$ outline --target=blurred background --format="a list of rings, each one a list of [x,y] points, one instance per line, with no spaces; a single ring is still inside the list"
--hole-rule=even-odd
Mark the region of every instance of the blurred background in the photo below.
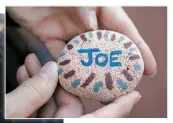
[[[141,93],[142,97],[140,101],[133,109],[129,117],[134,118],[163,118],[167,117],[167,8],[165,7],[123,7],[136,26],[144,39],[151,49],[156,59],[157,63],[158,70],[157,74],[154,78],[150,78],[143,76],[142,80],[136,89]],[[7,93],[17,87],[16,76],[16,72],[18,67],[23,64],[25,58],[27,54],[31,52],[25,43],[20,41],[14,43],[14,38],[7,35],[6,40],[6,79],[7,77],[6,86],[6,91]],[[99,103],[95,101],[88,99],[84,99],[82,98],[85,108],[86,113],[90,113],[103,106]],[[6,15],[6,25],[13,27],[20,27],[8,16],[8,12]]]

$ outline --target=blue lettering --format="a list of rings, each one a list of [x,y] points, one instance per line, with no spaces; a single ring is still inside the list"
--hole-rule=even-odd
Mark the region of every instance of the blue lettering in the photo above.
[[[95,61],[96,64],[102,67],[106,66],[106,65],[108,61],[108,56],[105,54],[101,53],[97,55]],[[104,57],[104,61],[103,62],[99,62],[99,58],[101,57]]]
[[[90,66],[92,64],[93,60],[92,56],[92,52],[99,52],[101,51],[97,48],[93,48],[95,49],[81,49],[77,51],[80,53],[88,53],[88,62],[86,62],[83,60],[81,60],[81,63],[85,66]]]
[[[82,64],[82,65],[87,66],[88,66],[92,65],[93,61],[93,54],[91,53],[95,52],[99,52],[101,51],[97,48],[92,48],[94,49],[82,49],[78,50],[78,53],[87,53],[88,55],[88,60],[87,62],[83,60],[80,60]],[[121,62],[115,62],[115,60],[119,60],[117,59],[119,58],[114,55],[118,55],[122,54],[122,51],[120,50],[115,50],[111,52],[110,55],[110,67],[119,67],[121,66]],[[103,53],[99,53],[96,55],[95,62],[98,66],[99,66],[103,67],[107,65],[108,61],[108,55]],[[98,60],[102,57],[103,59],[103,61]]]
[[[118,59],[118,58],[113,56],[117,55],[122,54],[122,51],[120,50],[114,50],[116,51],[112,51],[110,54],[110,67],[114,67],[115,66],[120,67],[121,65],[121,63],[119,62],[115,62],[113,61]]]

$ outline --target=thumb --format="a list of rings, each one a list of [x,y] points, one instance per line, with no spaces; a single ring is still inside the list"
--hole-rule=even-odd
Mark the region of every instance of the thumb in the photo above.
[[[58,80],[57,68],[58,69],[56,62],[48,62],[48,63],[44,65],[38,74],[37,74],[33,77],[25,81],[17,88],[15,90],[11,92],[6,95],[6,117],[13,117],[17,118],[22,117],[27,117],[29,116],[35,111],[39,108],[45,103],[47,102],[52,95],[56,87]]]
[[[113,118],[113,117],[117,118],[121,118],[127,116],[130,112],[135,104],[140,100],[141,96],[139,92],[135,91],[134,91],[130,93],[122,96],[117,99],[112,103],[103,107],[104,108],[99,109],[94,112],[90,114],[87,114],[81,117],[82,118]]]

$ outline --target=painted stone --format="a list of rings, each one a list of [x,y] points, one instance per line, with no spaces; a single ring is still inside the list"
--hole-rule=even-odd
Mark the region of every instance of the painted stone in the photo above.
[[[113,31],[103,30],[97,30],[95,31],[87,32],[77,36],[70,41],[63,50],[57,62],[59,66],[59,72],[58,70],[59,77],[59,81],[62,87],[69,92],[75,95],[82,97],[94,99],[103,102],[108,102],[112,101],[118,97],[134,90],[137,85],[141,79],[143,74],[144,69],[144,65],[142,57],[136,45],[129,38],[122,34]]]

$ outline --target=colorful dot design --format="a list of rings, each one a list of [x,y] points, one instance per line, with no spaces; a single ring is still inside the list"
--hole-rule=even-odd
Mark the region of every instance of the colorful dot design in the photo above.
[[[119,42],[124,40],[124,37],[122,35],[119,39]]]
[[[89,38],[92,39],[93,37],[93,35],[90,31],[89,36]]]
[[[60,55],[60,57],[64,56],[65,54],[63,51]]]
[[[87,41],[87,39],[85,35],[86,34],[82,34],[81,36],[80,34],[80,38],[84,41]]]
[[[137,51],[135,50],[137,49],[133,47],[131,48],[130,49],[130,53]]]
[[[125,40],[124,36],[116,37],[116,34],[111,32],[112,31],[104,31],[106,32],[100,31],[96,31],[94,35],[93,32],[89,32],[88,34],[82,34],[78,37],[81,39],[77,39],[73,40],[74,45],[73,43],[69,44],[66,46],[68,50],[74,49],[73,48],[74,46],[79,44],[81,42],[79,41],[85,42],[90,40],[94,38],[96,38],[99,40],[107,38],[110,36],[110,41],[116,41],[117,38],[117,41],[121,42]],[[101,87],[106,86],[106,87],[108,90],[112,90],[114,87],[114,83],[112,79],[111,73],[107,72],[109,73],[105,73],[105,86],[102,81],[96,82],[95,83],[93,86],[93,91],[94,93],[98,93],[99,92]],[[74,89],[78,87],[84,88],[85,89],[90,83],[94,82],[94,78],[98,75],[95,74],[97,73],[91,72],[86,79],[82,83],[80,78],[74,80],[71,84],[71,85]],[[124,48],[127,49],[128,49],[129,60],[136,60],[140,58],[140,56],[132,53],[137,51],[137,50],[133,45],[131,41],[130,41],[128,42],[123,43]],[[121,72],[128,82],[133,80],[134,79],[127,69],[123,69]],[[62,75],[66,79],[68,79],[75,75],[76,71],[74,70],[70,70]],[[123,80],[119,79],[117,79],[116,82],[123,90],[128,88],[127,84],[124,83]],[[68,59],[67,59],[60,62],[59,65],[62,66],[68,65],[71,61]],[[132,70],[133,68],[136,72],[137,71],[141,70],[141,65],[137,64],[134,64]],[[58,71],[58,75],[60,75],[63,73],[63,69],[59,69]],[[66,56],[65,55],[65,53],[63,51],[60,55],[60,57]],[[94,37],[95,36],[97,37]]]
[[[58,75],[61,75],[63,71],[64,70],[60,69],[58,71]]]
[[[98,92],[103,85],[103,82],[96,82],[94,86],[94,87],[93,91],[96,92]]]
[[[116,39],[116,35],[114,34],[112,34],[111,37],[111,41],[114,41]]]
[[[79,44],[79,40],[74,40],[75,45],[76,44]]]
[[[75,88],[80,84],[80,79],[75,80],[72,84],[72,87]]]
[[[121,79],[118,79],[117,82],[118,85],[124,89],[127,89],[129,87],[125,84],[124,83]]]
[[[104,35],[104,38],[108,38],[109,32],[110,31],[106,31]]]
[[[102,38],[102,32],[100,31],[95,33],[97,34],[97,36],[99,40]]]
[[[137,71],[141,70],[141,66],[138,64],[134,64],[134,69]]]

